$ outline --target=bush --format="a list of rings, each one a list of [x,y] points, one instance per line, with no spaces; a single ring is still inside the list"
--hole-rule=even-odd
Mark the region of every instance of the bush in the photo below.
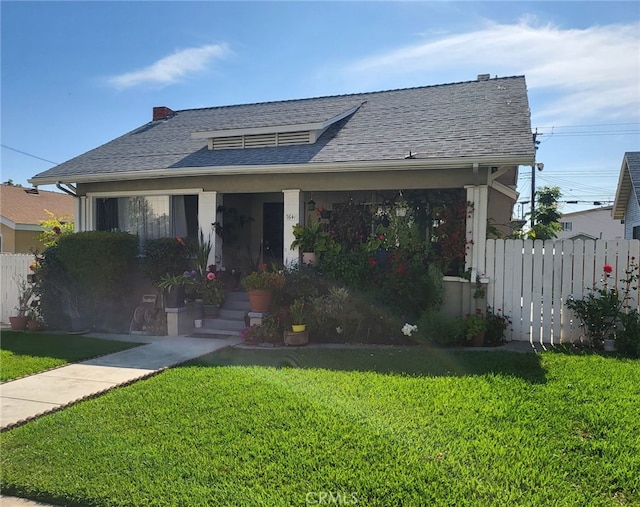
[[[449,346],[460,345],[466,342],[463,332],[463,322],[460,318],[452,317],[438,310],[430,309],[423,313],[417,323],[418,329],[418,335],[431,342],[436,344]]]
[[[73,318],[81,318],[85,325],[91,328],[110,331],[127,329],[134,306],[132,284],[136,267],[137,237],[124,232],[87,231],[61,237],[57,246],[46,250],[42,269],[43,311],[46,323],[50,325],[55,322],[59,325]],[[60,314],[67,316],[64,320]]]
[[[640,357],[640,313],[636,310],[620,314],[621,330],[616,333],[615,346],[619,352],[635,357]]]
[[[330,251],[323,254],[320,263],[320,270],[322,274],[326,278],[353,288],[360,289],[371,285],[374,272],[374,268],[369,261],[369,256],[366,252],[359,250],[346,250],[339,252]]]
[[[189,269],[190,263],[188,256],[188,249],[182,240],[174,237],[168,237],[148,240],[143,247],[143,268],[146,276],[155,286],[164,275],[168,274],[172,276],[175,275],[183,274],[185,270]]]

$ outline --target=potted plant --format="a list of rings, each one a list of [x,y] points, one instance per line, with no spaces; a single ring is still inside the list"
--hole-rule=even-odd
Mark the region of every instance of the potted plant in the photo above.
[[[308,264],[314,266],[317,264],[317,254],[324,252],[328,249],[328,243],[330,239],[330,235],[324,231],[319,223],[312,223],[307,226],[295,225],[293,228],[294,240],[291,245],[291,249],[299,249],[302,253],[302,260],[303,264]]]
[[[289,307],[290,317],[291,315],[292,331],[295,332],[304,332],[306,329],[305,306],[305,302],[303,298],[296,298]]]
[[[35,286],[29,283],[24,279],[16,282],[18,289],[18,304],[15,308],[17,314],[9,317],[12,330],[24,330],[27,328],[28,318],[28,313],[30,309],[31,300],[35,291]]]
[[[484,342],[484,338],[487,327],[487,321],[481,309],[476,309],[475,313],[467,315],[463,322],[463,331],[466,339],[471,342],[472,346],[482,346]]]
[[[165,295],[165,306],[169,308],[177,308],[184,307],[185,293],[187,286],[191,286],[194,282],[192,277],[186,273],[179,275],[173,275],[165,274],[157,284],[157,287],[163,290]]]
[[[28,313],[27,329],[30,331],[38,331],[42,329],[42,323],[37,310],[33,307]]]
[[[250,306],[252,312],[264,312],[268,311],[271,305],[273,291],[283,289],[285,282],[285,277],[281,273],[273,272],[269,272],[265,268],[251,273],[242,279],[241,284],[248,292]]]
[[[204,306],[204,317],[213,317],[217,316],[219,308],[223,303],[225,298],[224,284],[216,275],[213,271],[208,271],[203,277],[198,284],[197,293]]]

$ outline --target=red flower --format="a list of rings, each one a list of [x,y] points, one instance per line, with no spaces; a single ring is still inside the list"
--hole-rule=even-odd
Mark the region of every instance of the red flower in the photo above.
[[[376,266],[377,263],[375,258],[371,257],[368,261],[370,266]]]
[[[34,264],[30,264],[29,267],[30,270],[35,271],[36,267]]]
[[[263,263],[259,264],[259,270],[262,271],[266,271],[267,267],[267,264],[266,263]]]
[[[603,271],[608,274],[611,273],[612,273],[613,269],[611,265],[605,264],[603,268]]]
[[[54,226],[52,230],[55,234],[60,234],[61,232],[61,231],[60,227],[56,226]]]
[[[176,238],[179,244],[183,245],[181,246],[186,246],[186,245],[182,237],[178,236]]]
[[[406,265],[403,264],[399,266],[398,267],[396,270],[397,274],[403,274],[406,270]]]
[[[382,241],[385,239],[385,235],[381,233],[379,235],[378,233],[378,238],[381,242]]]

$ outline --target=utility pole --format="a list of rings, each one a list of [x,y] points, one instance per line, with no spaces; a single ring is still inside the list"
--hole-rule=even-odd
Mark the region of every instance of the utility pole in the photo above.
[[[537,140],[538,133],[536,127],[536,131],[533,133],[534,155],[534,160],[532,165],[531,192],[531,229],[535,228],[534,227],[535,221],[534,215],[535,211],[535,195],[536,191],[535,176],[536,166],[539,165],[535,163],[538,146],[541,142]]]

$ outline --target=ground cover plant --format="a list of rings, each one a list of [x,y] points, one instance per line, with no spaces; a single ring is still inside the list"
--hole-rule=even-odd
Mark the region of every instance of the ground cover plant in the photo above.
[[[640,423],[638,400],[640,393],[640,367],[637,361],[593,355],[453,351],[445,349],[379,347],[362,349],[226,351],[51,414],[1,434],[2,491],[67,505],[211,505],[282,506],[318,504],[321,493],[367,506],[480,505],[637,505],[640,501]]]
[[[14,332],[8,331],[2,333],[0,344],[0,381],[6,381],[44,371],[52,368],[133,347],[140,344],[92,338],[79,335],[60,334],[45,332]]]

